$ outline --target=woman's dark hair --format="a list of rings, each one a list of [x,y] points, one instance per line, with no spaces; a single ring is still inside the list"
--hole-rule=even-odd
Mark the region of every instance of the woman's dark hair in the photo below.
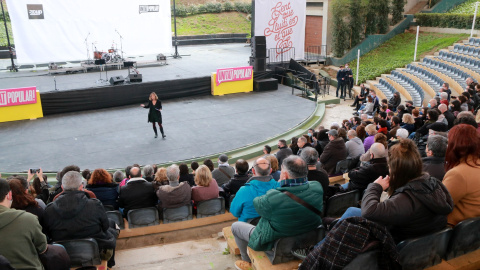
[[[323,129],[318,132],[317,140],[322,141],[328,141],[328,132],[327,134],[328,130],[327,129]]]
[[[462,105],[464,103],[468,100],[467,99],[464,95],[460,95],[459,97],[458,95],[458,99]]]
[[[373,98],[369,95],[368,97],[367,95],[367,102],[373,103],[371,102],[373,102]]]
[[[342,128],[339,128],[338,131],[338,137],[340,137],[346,139],[347,137],[347,133],[346,129]]]
[[[439,116],[438,112],[433,109],[429,109],[427,112],[428,116],[429,116],[429,120],[435,122],[437,121]]]
[[[360,125],[356,128],[357,136],[357,137],[361,139],[363,141],[365,139],[366,135],[365,126],[361,125]]]
[[[30,189],[33,194],[37,195],[42,193],[41,186],[41,182],[39,178],[37,177],[35,177],[33,181]],[[47,182],[47,175],[43,174],[43,179],[46,184]]]
[[[92,173],[91,172],[89,169],[85,169],[82,171],[82,175],[84,179],[88,181],[90,178]]]
[[[291,141],[290,148],[293,147],[297,147],[298,138],[296,137],[292,137]]]
[[[192,165],[190,165],[192,170],[195,171],[197,168],[198,170],[199,165],[198,162],[195,161],[190,164]]]
[[[127,166],[125,169],[125,174],[127,179],[130,178],[130,170],[134,167],[132,166]]]
[[[452,111],[461,111],[461,104],[459,100],[454,100],[451,102],[452,106]]]
[[[188,164],[183,163],[182,162],[179,166],[180,175],[188,175],[189,173],[189,169],[187,165]]]
[[[12,192],[13,200],[12,205],[11,207],[18,210],[23,210],[27,207],[31,205],[36,206],[38,206],[38,204],[35,200],[35,199],[32,195],[25,192],[25,188],[20,179],[19,179],[14,178],[8,181],[10,188]]]
[[[361,123],[361,118],[356,116],[357,117],[353,117],[354,123],[355,124],[356,123],[358,125],[362,124]]]
[[[462,92],[462,95],[466,97],[467,99],[467,100],[471,98],[471,94],[470,96],[469,92]]]
[[[381,133],[377,133],[374,137],[374,142],[383,144],[386,150],[387,148],[388,150],[388,143],[387,136],[385,134]]]
[[[445,171],[447,171],[458,165],[463,161],[468,165],[472,167],[480,165],[479,159],[480,153],[480,136],[476,129],[473,126],[465,124],[460,124],[455,126],[449,131],[448,136],[448,145],[445,158]]]
[[[390,186],[388,190],[388,194],[391,195],[393,194],[395,190],[405,185],[410,181],[421,176],[423,167],[422,160],[419,152],[415,144],[412,140],[400,138],[398,143],[392,146],[389,150],[389,155],[388,164],[390,172]]]
[[[112,183],[112,176],[104,169],[95,169],[92,173],[90,178],[88,181],[88,183],[89,185],[106,184]]]
[[[207,166],[210,170],[211,171],[215,170],[214,169],[214,165],[213,162],[209,159],[205,159],[207,160],[204,160],[203,164]]]

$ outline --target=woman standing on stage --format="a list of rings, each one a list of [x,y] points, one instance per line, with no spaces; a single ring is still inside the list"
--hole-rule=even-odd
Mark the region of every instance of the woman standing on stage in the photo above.
[[[165,138],[166,136],[164,133],[162,123],[162,117],[161,113],[162,107],[160,100],[158,100],[158,97],[155,92],[152,92],[149,97],[149,101],[147,105],[143,104],[139,105],[142,107],[147,109],[148,107],[149,111],[148,118],[148,122],[151,122],[153,126],[153,129],[155,133],[155,138],[159,137],[158,136],[157,132],[156,123],[158,123],[158,125],[162,134],[162,138]]]

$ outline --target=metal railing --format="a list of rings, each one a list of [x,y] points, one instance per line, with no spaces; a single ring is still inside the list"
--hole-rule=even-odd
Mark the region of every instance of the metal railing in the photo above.
[[[275,48],[267,49],[267,54],[268,64],[287,63],[291,60],[289,59],[295,59],[295,47],[287,47],[283,48]]]
[[[312,90],[315,95],[315,101],[319,100],[318,99],[318,95],[322,95],[322,97],[329,93],[330,78],[318,74],[301,72],[297,70],[292,70],[287,68],[279,67],[275,67],[275,75],[283,79],[290,79],[286,74],[287,72],[291,72],[293,76],[292,89],[292,95],[295,89],[303,88],[302,92],[302,96],[306,98],[306,90]],[[306,79],[309,75],[313,75],[311,79]]]
[[[321,45],[319,46],[308,46],[306,49],[305,53],[305,57],[307,61],[314,61],[316,62],[325,61],[327,56],[327,45]]]

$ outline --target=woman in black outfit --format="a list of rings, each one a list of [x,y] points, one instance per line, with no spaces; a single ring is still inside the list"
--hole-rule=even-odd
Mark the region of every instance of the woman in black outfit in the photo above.
[[[158,97],[155,92],[152,92],[149,97],[149,101],[147,105],[143,104],[139,105],[142,107],[147,109],[148,107],[149,111],[148,118],[148,122],[151,122],[153,126],[153,129],[155,133],[155,138],[157,138],[158,137],[156,125],[154,124],[158,123],[158,125],[162,134],[162,138],[165,138],[166,136],[164,133],[162,123],[162,117],[161,113],[162,107],[160,100],[158,100]]]

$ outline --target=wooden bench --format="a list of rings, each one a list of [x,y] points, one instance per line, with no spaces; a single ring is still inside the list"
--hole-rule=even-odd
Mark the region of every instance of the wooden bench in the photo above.
[[[231,230],[231,225],[230,227],[226,227],[222,229],[223,234],[225,239],[226,239],[228,248],[229,248],[230,254],[236,255],[240,255],[240,251],[235,241],[234,236]]]
[[[480,269],[480,250],[476,250],[476,251],[471,252],[453,259],[447,261],[443,260],[440,264],[427,268],[427,270],[475,270]]]
[[[301,262],[300,260],[296,260],[285,263],[280,264],[272,265],[265,252],[261,251],[255,251],[252,249],[248,247],[247,250],[248,255],[251,260],[252,264],[252,268],[255,270],[289,270],[298,269],[299,265]]]

